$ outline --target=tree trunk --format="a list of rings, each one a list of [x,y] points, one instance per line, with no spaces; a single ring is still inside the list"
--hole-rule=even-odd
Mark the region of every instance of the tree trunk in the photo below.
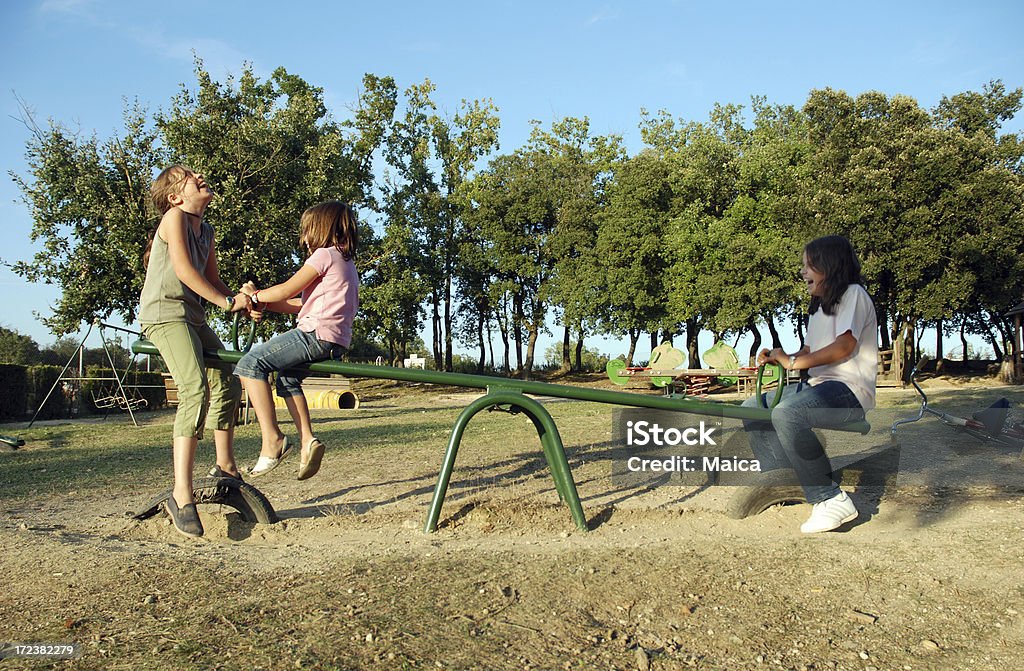
[[[752,344],[749,350],[748,365],[752,365],[757,360],[756,357],[762,341],[762,337],[759,330],[753,320],[749,320],[747,327],[750,331],[753,338]]]
[[[560,371],[563,373],[569,372],[572,368],[571,355],[570,357],[571,347],[571,339],[570,328],[566,325],[563,330],[563,336],[561,350],[561,362]]]
[[[880,350],[888,350],[892,349],[892,340],[889,334],[888,327],[888,315],[885,306],[876,306],[876,318],[879,329],[880,345]]]
[[[479,350],[479,356],[477,366],[477,371],[481,373],[485,370],[486,360],[486,347],[484,337],[484,326],[486,320],[482,312],[480,312],[477,321],[477,330]]]
[[[915,328],[913,322],[905,320],[902,325],[900,341],[902,344],[902,351],[898,352],[894,352],[894,356],[899,355],[901,362],[901,370],[904,376],[903,382],[905,383],[909,381],[906,377],[913,368],[918,359],[914,350],[915,342]]]
[[[453,355],[452,348],[453,342],[451,308],[451,273],[447,272],[445,280],[444,313],[444,339],[445,355],[444,370],[450,373],[453,369]]]
[[[944,352],[943,347],[943,319],[938,319],[936,323],[936,372],[941,374],[943,367]]]
[[[441,343],[442,342],[440,305],[438,293],[435,290],[432,294],[432,346],[435,364],[439,369],[443,369],[444,361],[444,354]]]
[[[510,341],[507,326],[500,328],[500,335],[503,346],[503,370],[505,375],[509,375],[511,372],[510,347]]]
[[[658,332],[659,331],[655,330],[650,333],[650,344],[652,352],[660,344],[658,341]]]
[[[493,370],[496,367],[494,355],[493,340],[493,334],[491,324],[491,319],[486,319],[486,339],[490,360],[490,365]]]
[[[628,329],[629,343],[629,348],[625,358],[626,367],[633,367],[633,359],[640,332],[640,329]]]
[[[538,336],[539,325],[535,324],[531,324],[528,330],[528,334],[526,356],[525,364],[522,368],[522,374],[521,376],[523,380],[530,380],[531,378],[534,359],[535,348]]]
[[[965,337],[966,323],[966,319],[963,319],[961,323],[959,334],[962,348],[962,361],[968,361],[969,355],[969,351],[968,342]]]
[[[991,328],[987,328],[986,330],[988,338],[993,348],[995,360],[1000,361],[1004,358],[1003,350],[1000,347],[997,339]]]
[[[522,350],[523,332],[522,334],[523,316],[522,294],[516,293],[513,298],[513,321],[512,328],[515,347],[516,370],[517,374],[523,370]]]
[[[772,315],[768,315],[766,319],[766,324],[772,340],[772,345],[771,349],[781,347],[781,340]],[[803,335],[800,323],[800,315],[796,313],[795,318],[797,325],[800,345],[803,346]]]
[[[580,336],[575,345],[575,370],[578,372],[583,372],[583,364],[582,359],[584,347],[584,339],[581,332]]]
[[[686,342],[687,348],[688,366],[692,368],[699,368],[701,367],[698,349],[699,349],[698,338],[700,330],[699,321],[695,318],[686,320]]]

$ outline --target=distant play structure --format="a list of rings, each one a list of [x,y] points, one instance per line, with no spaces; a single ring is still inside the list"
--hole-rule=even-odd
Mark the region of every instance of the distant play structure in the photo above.
[[[99,394],[92,392],[91,400],[97,409],[106,410],[116,409],[128,412],[134,425],[138,425],[133,411],[146,407],[147,402],[138,391],[147,385],[135,385],[127,383],[127,377],[134,361],[130,362],[123,374],[118,374],[110,349],[109,341],[104,330],[108,329],[138,336],[142,335],[138,332],[105,323],[96,318],[88,327],[78,346],[64,366],[61,372],[36,410],[27,427],[31,428],[46,404],[58,387],[62,387],[72,396],[80,395],[82,382],[102,382]],[[113,376],[86,376],[82,359],[82,351],[94,327],[97,328],[102,346]],[[77,375],[69,374],[69,370],[77,357],[79,361]]]
[[[655,387],[664,388],[672,387],[685,395],[704,396],[714,382],[726,387],[741,384],[745,386],[758,378],[758,369],[754,367],[741,367],[735,349],[723,341],[719,341],[704,353],[704,360],[712,367],[708,369],[686,368],[687,355],[666,342],[653,349],[648,366],[630,368],[622,358],[610,360],[605,368],[610,381],[624,387],[633,379],[645,379]],[[774,367],[762,374],[762,384],[774,384],[780,381],[782,369]]]
[[[373,378],[482,389],[487,393],[470,402],[457,419],[450,435],[424,528],[427,533],[436,531],[441,511],[463,435],[471,419],[483,410],[491,409],[526,415],[536,428],[546,462],[550,470],[559,500],[567,505],[577,528],[587,532],[588,526],[558,430],[552,417],[540,402],[526,394],[594,402],[631,407],[675,411],[742,420],[770,420],[771,408],[748,408],[726,403],[719,403],[671,394],[660,396],[495,377],[332,361],[310,363],[302,368],[311,372],[337,374],[350,377]],[[204,353],[209,364],[237,363],[252,340],[251,336],[242,351],[237,351],[237,317],[234,340],[236,351],[208,350]],[[782,379],[781,367],[774,365],[754,371],[753,376],[758,392],[765,379]],[[131,346],[135,354],[160,355],[155,346],[146,340],[138,340]],[[844,426],[840,430],[865,433],[871,428],[865,421],[857,421]],[[230,482],[218,483],[217,487],[238,489],[237,482],[230,478],[221,479]],[[778,403],[782,388],[779,384],[773,402]],[[272,518],[272,511],[262,516]],[[230,505],[230,501],[214,501]]]

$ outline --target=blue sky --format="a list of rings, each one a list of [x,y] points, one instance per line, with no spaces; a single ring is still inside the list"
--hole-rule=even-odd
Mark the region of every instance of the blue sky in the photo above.
[[[365,72],[393,76],[402,88],[429,78],[437,85],[436,102],[453,114],[461,99],[492,98],[501,112],[501,151],[512,151],[526,140],[531,118],[546,124],[566,116],[589,116],[594,134],[622,134],[631,153],[638,150],[640,109],[667,110],[675,117],[704,121],[715,103],[747,104],[752,95],[763,95],[772,103],[801,105],[813,88],[833,87],[854,95],[870,90],[909,95],[929,109],[944,96],[981,88],[992,79],[1002,79],[1009,89],[1024,85],[1024,3],[1010,1],[934,2],[789,3],[664,1],[658,2],[503,2],[271,3],[267,2],[147,3],[106,0],[46,0],[35,2],[4,2],[0,8],[6,38],[0,42],[0,160],[5,174],[0,183],[1,260],[29,260],[31,220],[7,171],[24,174],[27,130],[20,120],[19,99],[43,122],[49,117],[103,139],[119,132],[124,101],[137,99],[152,111],[167,105],[182,83],[193,85],[193,50],[203,59],[209,72],[221,81],[248,61],[262,78],[279,65],[324,89],[326,102],[336,119],[347,118]],[[31,312],[45,313],[58,295],[56,288],[31,284],[0,267],[0,292],[9,299],[0,322],[48,345],[54,339]],[[1021,132],[1021,117],[1006,125],[1006,131]],[[614,344],[593,343],[605,352],[620,353]]]

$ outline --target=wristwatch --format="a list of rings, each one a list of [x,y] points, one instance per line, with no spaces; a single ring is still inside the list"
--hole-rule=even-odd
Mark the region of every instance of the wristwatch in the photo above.
[[[789,370],[794,370],[795,368],[795,362],[797,357],[798,356],[794,354],[789,356]]]
[[[227,311],[231,311],[234,305],[234,297],[230,296],[225,296],[226,308]]]

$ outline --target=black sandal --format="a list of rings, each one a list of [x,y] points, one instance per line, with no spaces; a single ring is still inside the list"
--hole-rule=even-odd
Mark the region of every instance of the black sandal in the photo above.
[[[210,477],[221,478],[229,478],[244,482],[240,471],[235,475],[230,474],[219,467],[219,465],[214,465],[210,470],[208,474]]]

